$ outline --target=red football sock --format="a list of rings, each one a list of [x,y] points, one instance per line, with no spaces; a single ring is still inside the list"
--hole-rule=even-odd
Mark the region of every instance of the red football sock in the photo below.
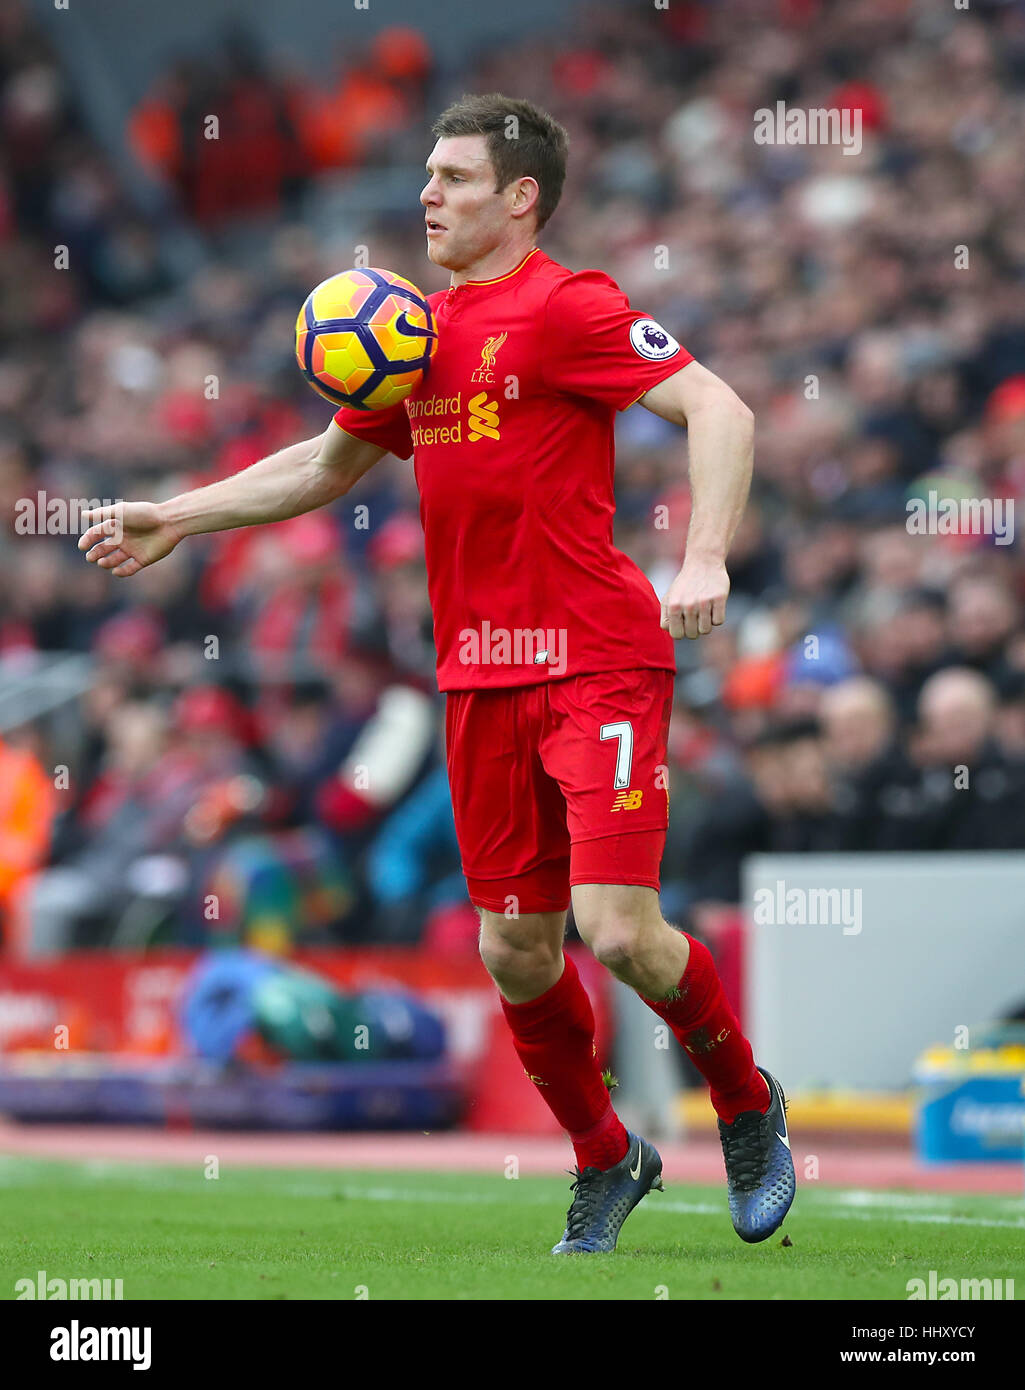
[[[571,1139],[580,1171],[589,1166],[605,1171],[623,1158],[629,1146],[626,1130],[615,1113],[595,1055],[593,1011],[573,961],[565,955],[564,971],[558,982],[538,998],[516,1005],[501,998],[502,1007],[513,1036],[514,1045],[527,1075]]]
[[[644,1000],[653,1011],[667,1023],[709,1085],[712,1104],[719,1118],[730,1124],[742,1111],[756,1109],[764,1113],[771,1101],[767,1085],[755,1067],[751,1048],[725,995],[711,954],[704,944],[689,936],[690,954],[687,966],[672,998],[660,1001]]]

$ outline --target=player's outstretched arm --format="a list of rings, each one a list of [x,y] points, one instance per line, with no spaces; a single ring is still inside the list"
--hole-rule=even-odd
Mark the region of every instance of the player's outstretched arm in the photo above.
[[[692,508],[684,564],[662,600],[662,626],[674,637],[698,638],[723,622],[730,585],[726,567],[726,555],[745,508],[752,476],[754,415],[725,382],[694,361],[646,393],[641,402],[660,417],[688,427]]]
[[[345,433],[332,421],[322,436],[292,445],[228,478],[159,503],[135,502],[114,504],[83,514],[88,527],[77,543],[88,561],[121,577],[129,577],[166,556],[185,536],[288,519],[323,506],[346,493],[386,452],[383,448]]]

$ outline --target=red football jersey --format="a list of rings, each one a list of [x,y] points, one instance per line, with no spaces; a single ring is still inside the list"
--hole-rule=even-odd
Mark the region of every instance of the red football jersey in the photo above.
[[[496,279],[470,282],[429,297],[439,336],[434,361],[419,388],[399,406],[374,414],[342,407],[333,418],[342,429],[404,458],[414,455],[441,690],[520,686],[601,671],[653,668],[675,670],[675,643],[660,626],[660,601],[641,570],[613,545],[614,416],[693,359],[664,328],[634,309],[610,277],[593,269],[573,274],[535,247],[514,271]]]

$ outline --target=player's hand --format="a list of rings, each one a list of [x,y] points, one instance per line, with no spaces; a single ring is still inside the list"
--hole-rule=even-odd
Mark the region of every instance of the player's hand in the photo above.
[[[181,539],[181,534],[165,520],[157,503],[131,502],[104,506],[83,513],[83,521],[89,526],[79,539],[78,548],[86,553],[86,560],[110,571],[117,577],[130,577],[169,554]]]
[[[662,601],[661,627],[669,632],[673,638],[686,637],[693,640],[710,632],[712,627],[724,623],[727,598],[730,591],[730,581],[723,561],[704,557],[687,555],[680,571],[674,579]]]

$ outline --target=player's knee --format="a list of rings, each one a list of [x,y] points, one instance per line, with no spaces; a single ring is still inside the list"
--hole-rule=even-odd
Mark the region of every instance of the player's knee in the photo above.
[[[479,942],[480,956],[488,972],[498,985],[527,985],[539,978],[546,978],[552,971],[556,953],[551,942],[542,937],[520,931],[510,924],[504,924],[502,929],[497,929],[483,916]],[[557,950],[561,955],[561,942]]]
[[[628,971],[632,962],[636,959],[641,935],[641,924],[629,918],[611,918],[597,924],[589,931],[581,931],[596,959],[614,975],[620,975]]]
[[[540,948],[518,945],[482,929],[479,946],[481,958],[489,974],[498,982],[520,980],[536,972],[544,964],[545,954]]]
[[[482,961],[491,976],[497,978],[511,968],[515,954],[512,947],[505,941],[489,932],[483,921],[479,937],[479,953]]]

